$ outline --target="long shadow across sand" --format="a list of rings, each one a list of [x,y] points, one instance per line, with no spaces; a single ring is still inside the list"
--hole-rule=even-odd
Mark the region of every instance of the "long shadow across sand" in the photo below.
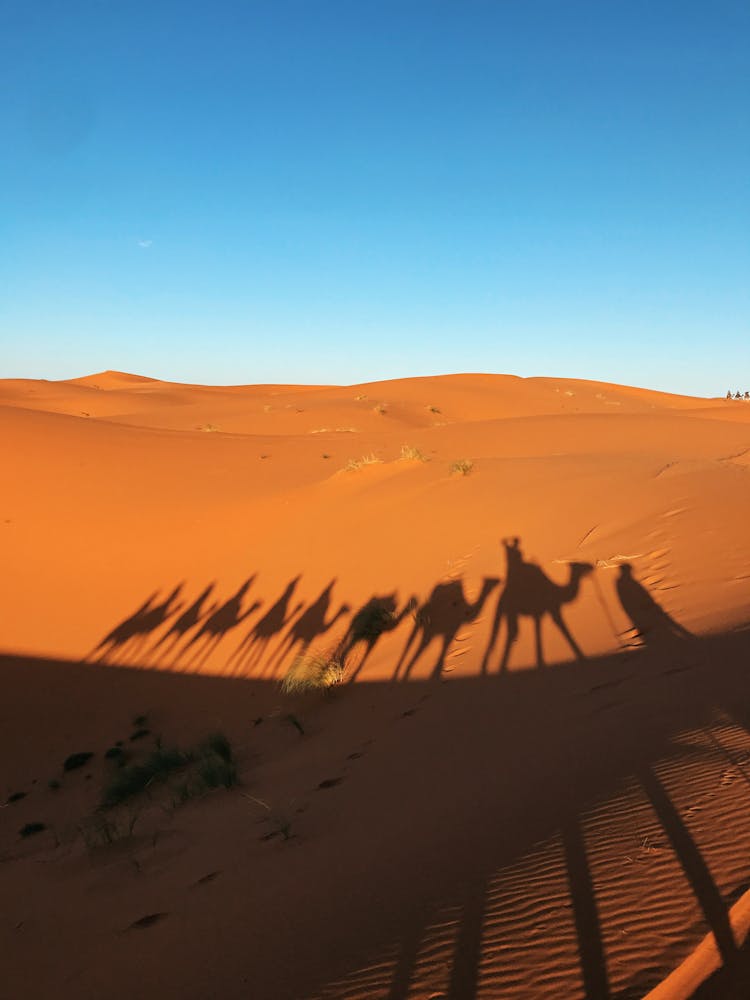
[[[478,993],[492,878],[541,842],[557,836],[564,852],[584,995],[591,1000],[635,1000],[656,983],[674,960],[670,950],[616,991],[611,988],[600,905],[582,820],[591,806],[618,795],[627,783],[637,782],[651,804],[724,960],[723,986],[745,973],[748,955],[735,947],[727,917],[727,906],[688,822],[675,803],[663,774],[666,761],[671,775],[685,757],[684,732],[711,729],[719,710],[746,730],[750,727],[746,693],[750,630],[711,638],[682,640],[673,647],[680,660],[670,661],[648,649],[558,665],[553,669],[459,679],[438,686],[431,680],[347,686],[327,709],[327,726],[370,724],[376,708],[382,719],[400,719],[402,707],[420,705],[418,713],[382,742],[377,756],[383,779],[358,790],[354,775],[341,793],[337,810],[358,850],[341,853],[337,829],[318,829],[314,844],[302,841],[277,864],[273,878],[224,899],[221,912],[195,913],[195,923],[183,922],[179,940],[160,938],[142,946],[160,952],[147,966],[160,983],[178,991],[190,982],[191,955],[198,955],[203,975],[238,976],[249,967],[259,983],[272,983],[280,1000],[325,992],[327,984],[374,964],[397,948],[385,997],[406,1000],[415,978],[420,947],[434,914],[448,905],[458,913],[446,996],[453,1000],[472,1000]],[[70,699],[122,712],[144,704],[172,706],[184,716],[219,715],[235,726],[249,725],[253,703],[269,682],[241,680],[1,656],[0,677],[6,696],[0,715],[6,742],[5,768],[22,752],[37,718],[49,741],[59,729],[60,751],[68,746],[67,723],[56,715],[34,716],[39,689],[52,707]],[[118,997],[143,987],[140,970],[116,957],[110,976],[122,987]],[[605,714],[602,679],[624,695]],[[241,949],[223,937],[217,924],[243,928]],[[227,944],[208,953],[202,945],[208,932]],[[284,898],[295,911],[292,929],[286,907],[277,904]],[[708,991],[701,998],[742,995]],[[309,877],[321,865],[326,878]]]
[[[279,998],[307,996],[398,946],[387,994],[389,1000],[407,1000],[425,932],[439,906],[459,909],[447,998],[470,1000],[478,993],[487,907],[493,876],[547,837],[558,837],[564,855],[584,993],[588,1000],[631,1000],[642,995],[665,971],[659,957],[617,993],[611,989],[599,903],[582,824],[586,809],[619,793],[625,782],[636,782],[649,801],[720,950],[727,976],[742,975],[749,956],[735,946],[724,900],[688,823],[674,802],[659,770],[664,761],[681,762],[686,752],[679,739],[687,730],[710,730],[718,710],[750,733],[750,713],[746,693],[750,630],[698,640],[669,616],[625,567],[615,588],[626,614],[647,640],[642,649],[555,665],[554,669],[509,672],[438,683],[445,657],[462,624],[474,620],[498,581],[487,578],[475,602],[466,601],[461,580],[438,583],[417,612],[411,599],[398,611],[397,594],[375,595],[355,615],[338,648],[349,654],[363,641],[367,655],[381,635],[415,615],[395,672],[400,684],[347,685],[333,711],[369,717],[373,706],[420,705],[418,732],[388,744],[382,782],[368,785],[366,796],[343,799],[350,836],[359,836],[357,852],[339,856],[332,835],[330,867],[324,884],[307,886],[305,908],[295,910],[294,963],[285,961],[288,930],[268,920],[280,894],[306,882],[304,850],[290,856],[270,899],[259,894],[233,900],[222,918],[248,927],[249,961],[276,979]],[[107,687],[153,690],[147,700],[188,706],[200,714],[212,700],[224,704],[226,717],[235,717],[268,682],[105,667],[81,670],[78,665],[7,656],[0,658],[0,676],[8,676],[7,690],[33,700],[34,685],[62,686],[66,697],[94,698],[99,705],[108,705]],[[563,589],[523,559],[518,539],[505,543],[509,569],[490,632],[485,662],[491,657],[503,619],[530,615],[537,626],[545,613],[570,603],[574,581]],[[330,615],[333,581],[296,618],[287,611],[299,577],[293,578],[270,610],[266,625],[257,624],[239,646],[245,653],[292,621],[275,659],[297,653],[325,634],[349,610],[345,601]],[[211,589],[205,588],[188,610],[195,619],[192,645],[202,659],[257,606],[242,609],[252,576],[217,610],[200,613]],[[158,604],[154,594],[131,616],[109,633],[96,649],[119,649],[149,623],[175,613],[182,584]],[[439,654],[428,681],[411,681],[412,668],[434,641]],[[603,715],[602,701],[614,688],[623,694]],[[517,630],[510,624],[502,664],[506,664]],[[7,723],[23,708],[6,699]],[[154,647],[174,636],[178,618]],[[235,953],[216,956],[216,961],[239,962]],[[375,891],[379,904],[373,910],[365,900]],[[364,619],[375,624],[370,633],[360,627]],[[408,818],[402,815],[404,796],[409,800]],[[589,574],[572,566],[571,578]],[[176,969],[185,960],[172,954]]]

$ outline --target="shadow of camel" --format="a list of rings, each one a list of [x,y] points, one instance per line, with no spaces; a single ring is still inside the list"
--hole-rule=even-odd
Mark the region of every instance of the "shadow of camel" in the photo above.
[[[304,656],[311,643],[317,638],[328,632],[342,615],[348,614],[350,607],[345,601],[327,622],[326,619],[331,603],[332,592],[336,582],[335,577],[327,585],[312,604],[307,607],[292,624],[265,672],[270,672],[277,668],[284,659],[294,653],[295,656]]]
[[[484,578],[479,596],[475,602],[467,602],[460,579],[438,583],[433,589],[428,599],[415,613],[415,623],[393,674],[393,680],[408,680],[416,663],[428,647],[437,639],[441,642],[440,652],[430,675],[434,678],[439,677],[444,667],[446,656],[461,626],[476,619],[491,592],[500,582],[495,578]],[[406,662],[410,649],[416,641],[416,648],[411,658]]]
[[[542,619],[548,614],[567,642],[577,659],[585,659],[584,655],[568,628],[562,616],[562,606],[574,601],[578,596],[581,580],[594,570],[590,563],[569,562],[569,578],[566,584],[558,584],[549,578],[539,566],[524,559],[519,537],[501,541],[505,551],[507,569],[505,586],[498,600],[489,640],[482,664],[482,673],[487,673],[490,658],[495,646],[503,617],[507,620],[507,635],[500,665],[500,672],[507,670],[512,648],[519,635],[519,617],[530,617],[534,621],[537,667],[545,666],[542,639]]]
[[[364,646],[364,652],[349,676],[349,681],[354,681],[362,671],[377,642],[384,633],[394,631],[400,624],[406,615],[417,608],[417,597],[411,596],[399,613],[397,591],[386,595],[375,595],[362,605],[353,616],[348,628],[334,655],[335,659],[345,665],[359,647]]]
[[[235,628],[259,607],[261,602],[257,600],[241,613],[242,600],[255,579],[254,574],[244,582],[232,597],[210,614],[204,621],[201,627],[182,652],[184,653],[192,647],[196,647],[186,666],[193,666],[197,669],[202,665],[229,631]]]
[[[178,599],[185,583],[179,583],[161,603],[154,603],[159,591],[154,592],[139,609],[121,622],[85,657],[91,661],[95,656],[98,661],[112,659],[113,653],[118,652],[122,655],[127,651],[132,659],[142,650],[149,636],[164,624],[170,616],[176,613],[183,605]]]
[[[216,584],[211,582],[196,599],[173,623],[170,627],[153,646],[148,655],[153,656],[157,651],[161,650],[156,662],[161,662],[174,651],[176,647],[187,634],[192,629],[211,614],[218,607],[215,602],[204,610],[204,606],[208,600]],[[185,649],[172,658],[177,662]]]
[[[302,602],[298,603],[290,613],[288,610],[290,601],[301,578],[300,573],[287,584],[284,591],[269,609],[254,625],[228,660],[227,666],[232,668],[232,673],[239,674],[250,669],[261,661],[268,645],[273,636],[281,632],[284,628],[304,606]]]

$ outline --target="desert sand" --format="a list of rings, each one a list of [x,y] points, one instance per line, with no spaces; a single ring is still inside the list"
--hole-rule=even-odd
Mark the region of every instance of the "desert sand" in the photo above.
[[[596,382],[469,374],[345,386],[198,386],[107,372],[68,381],[0,381],[2,577],[0,581],[0,940],[2,997],[306,1000],[708,998],[749,996],[750,814],[750,402],[691,398]],[[123,756],[136,763],[159,747],[191,747],[217,731],[230,738],[239,784],[181,798],[172,776],[111,810],[101,809],[102,795]],[[310,664],[324,667],[318,690],[287,691],[280,681]],[[62,766],[75,753],[93,754],[78,768]]]

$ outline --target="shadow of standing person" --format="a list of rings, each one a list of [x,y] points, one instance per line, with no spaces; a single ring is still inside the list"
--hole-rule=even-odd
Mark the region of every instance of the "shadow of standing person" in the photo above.
[[[678,639],[689,639],[696,637],[668,614],[651,595],[644,585],[637,581],[633,575],[633,566],[629,563],[622,563],[616,585],[617,596],[625,613],[631,620],[635,638],[645,645],[651,645],[668,642]]]

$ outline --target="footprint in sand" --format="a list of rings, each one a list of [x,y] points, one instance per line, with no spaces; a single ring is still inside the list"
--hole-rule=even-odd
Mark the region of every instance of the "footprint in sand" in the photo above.
[[[209,873],[201,877],[191,884],[190,888],[194,888],[215,881],[222,872],[217,870]]]
[[[317,787],[319,791],[320,790],[332,788],[337,786],[344,780],[343,777],[337,777],[335,778],[331,778],[321,781]]]
[[[156,913],[148,914],[134,921],[126,930],[136,930],[149,928],[168,916],[168,913],[164,912],[158,912]]]

